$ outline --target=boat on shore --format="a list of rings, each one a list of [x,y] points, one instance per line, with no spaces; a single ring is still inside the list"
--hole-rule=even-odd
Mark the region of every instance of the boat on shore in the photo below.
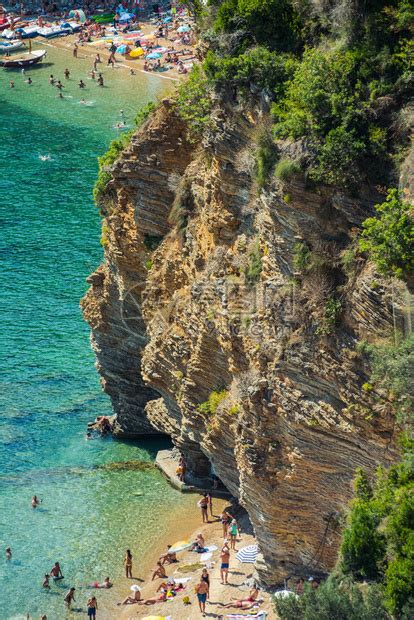
[[[1,42],[0,45],[0,53],[4,53],[8,54],[8,53],[16,50],[21,48],[24,44],[23,41],[19,40],[12,40],[9,42]]]
[[[47,51],[45,50],[39,50],[35,51],[22,54],[20,56],[8,57],[3,57],[0,61],[0,66],[3,66],[5,68],[20,68],[32,65],[41,62],[46,55]]]

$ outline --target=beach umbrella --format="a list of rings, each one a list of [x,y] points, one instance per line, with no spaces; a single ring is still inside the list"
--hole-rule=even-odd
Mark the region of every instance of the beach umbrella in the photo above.
[[[163,23],[167,23],[171,22],[173,18],[171,17],[173,16],[167,16],[167,17],[163,19]]]
[[[239,550],[235,557],[241,562],[244,563],[255,563],[258,552],[258,545],[249,545]]]
[[[120,16],[119,21],[120,22],[125,22],[129,21],[134,18],[134,15],[129,13],[124,13]]]
[[[185,25],[181,26],[177,29],[178,34],[179,33],[183,33],[188,32],[191,30],[189,26]]]
[[[126,51],[126,45],[121,45],[116,49],[117,53],[124,54]]]
[[[154,59],[158,59],[162,57],[162,54],[158,52],[152,52],[146,56],[146,59],[152,60]]]
[[[188,540],[182,540],[177,542],[168,549],[169,553],[176,553],[185,550],[189,548],[193,545],[193,542],[187,539]]]
[[[130,590],[134,592],[141,591],[141,587],[138,585],[137,584],[133,584],[130,588]]]
[[[142,48],[135,48],[137,49],[132,50],[129,55],[132,58],[139,58],[140,56],[144,55],[144,52]]]

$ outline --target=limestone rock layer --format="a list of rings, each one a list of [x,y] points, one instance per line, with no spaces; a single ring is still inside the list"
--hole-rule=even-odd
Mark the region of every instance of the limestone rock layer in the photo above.
[[[342,515],[352,493],[352,482],[357,466],[370,471],[395,459],[395,418],[367,383],[370,371],[357,343],[381,337],[404,319],[395,302],[396,294],[352,249],[354,231],[379,199],[374,189],[364,188],[359,196],[349,196],[334,188],[313,188],[301,173],[284,183],[274,180],[261,190],[253,177],[257,135],[254,117],[223,109],[215,114],[215,129],[204,143],[189,142],[186,127],[169,101],[164,102],[114,165],[103,209],[105,234],[105,262],[89,279],[91,286],[81,305],[92,330],[92,342],[104,390],[110,395],[117,418],[117,432],[128,436],[165,432],[185,452],[192,474],[201,478],[209,475],[210,466],[248,512],[260,545],[259,575],[266,584],[280,583],[286,576],[330,570],[337,557]],[[213,406],[202,406],[213,395],[218,395]],[[281,153],[301,145],[280,145]]]

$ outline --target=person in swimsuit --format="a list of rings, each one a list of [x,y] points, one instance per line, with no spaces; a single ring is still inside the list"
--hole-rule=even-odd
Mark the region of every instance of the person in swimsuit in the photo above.
[[[12,558],[12,552],[10,547],[9,547],[7,548],[6,549],[6,559],[9,560]]]
[[[87,614],[89,618],[96,618],[96,612],[98,608],[97,600],[95,596],[92,596],[88,599],[87,604]]]
[[[75,587],[71,587],[69,591],[66,594],[64,600],[65,604],[69,609],[71,606],[72,602],[74,602],[75,601],[74,596],[75,591]]]
[[[50,589],[49,578],[49,574],[45,574],[44,576],[44,580],[42,586],[43,588]]]
[[[78,86],[82,89],[86,87],[86,86],[82,79],[80,79]]]
[[[56,562],[50,572],[50,576],[52,576],[54,580],[56,580],[63,579],[63,575],[61,570],[59,562]]]
[[[244,599],[235,599],[231,602],[226,604],[221,603],[217,603],[223,607],[228,608],[234,607],[240,609],[245,609],[243,610],[251,609],[256,603],[259,594],[259,590],[255,587],[251,589],[248,598]]]
[[[208,572],[206,568],[202,569],[201,580],[205,582],[208,586],[207,594],[207,598],[209,598],[210,580]]]
[[[126,552],[124,559],[125,573],[127,578],[133,578],[132,575],[132,555],[129,549],[127,549]]]
[[[176,553],[170,553],[169,549],[171,548],[171,545],[167,545],[167,551],[166,553],[161,555],[159,559],[159,561],[163,564],[161,565],[174,563],[178,562],[177,558]]]
[[[236,540],[239,533],[236,519],[233,519],[230,524],[229,530],[230,538],[230,548],[235,551]]]
[[[223,584],[227,584],[228,582],[228,573],[230,557],[230,550],[227,544],[227,543],[222,547],[220,558],[221,556],[221,570],[220,568],[221,582]]]
[[[153,573],[152,577],[152,581],[156,578],[160,577],[161,578],[165,578],[167,575],[164,567],[160,561],[158,561],[157,564],[157,566]]]
[[[119,606],[122,605],[127,605],[139,603],[141,600],[141,592],[140,590],[136,590],[133,596],[128,596],[121,602],[116,604]]]
[[[64,76],[65,74],[65,79],[69,79],[70,77],[70,72],[67,67],[66,69],[65,67]]]
[[[205,523],[209,523],[207,508],[208,510],[208,501],[206,492],[200,500],[199,499],[198,505],[201,510],[202,518],[202,522]]]
[[[205,608],[209,587],[207,583],[203,580],[201,579],[199,583],[200,584],[197,584],[195,588],[195,592],[196,592],[200,610],[200,611],[204,617],[205,615]]]
[[[223,530],[223,538],[227,538],[228,532],[228,526],[232,518],[230,514],[226,511],[224,510],[220,516],[220,520],[222,524]]]
[[[201,552],[203,552],[205,548],[205,540],[202,534],[203,533],[199,533],[196,538],[195,542],[193,544],[192,551]]]

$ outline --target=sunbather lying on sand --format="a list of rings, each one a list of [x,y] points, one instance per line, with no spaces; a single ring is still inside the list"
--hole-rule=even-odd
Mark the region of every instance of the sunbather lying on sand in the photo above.
[[[234,607],[240,609],[246,609],[244,610],[250,609],[255,605],[260,591],[256,588],[252,588],[249,595],[248,599],[238,599],[226,604],[220,603],[216,603],[223,607],[228,608]]]

